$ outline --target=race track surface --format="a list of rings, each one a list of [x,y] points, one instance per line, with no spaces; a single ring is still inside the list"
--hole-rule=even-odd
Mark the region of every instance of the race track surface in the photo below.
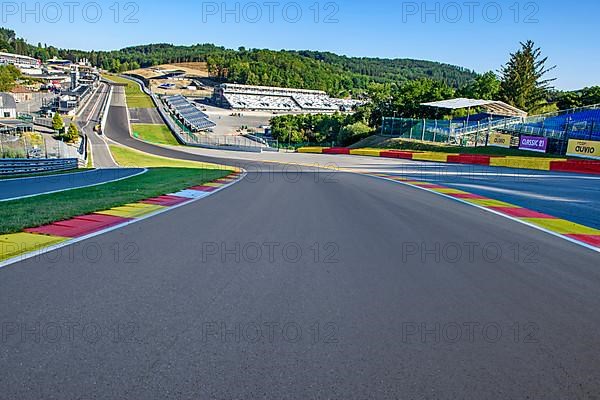
[[[410,187],[359,174],[326,172],[307,167],[297,174],[269,164],[237,159],[251,171],[243,181],[203,200],[37,258],[0,270],[0,294],[3,334],[1,396],[7,398],[141,398],[148,399],[271,398],[294,399],[327,398],[353,399],[378,398],[484,399],[493,398],[594,398],[600,391],[598,376],[600,333],[600,257],[593,251],[493,214]],[[158,147],[130,139],[124,131],[111,139],[154,154],[204,161],[227,161]],[[123,122],[113,118],[109,122],[115,129]]]
[[[111,155],[107,145],[103,137],[99,136],[94,130],[94,126],[101,124],[102,114],[102,107],[110,91],[110,87],[106,83],[101,83],[99,88],[82,111],[81,117],[79,121],[79,125],[87,135],[89,140],[93,163],[95,168],[114,168],[118,167]]]
[[[0,200],[4,200],[37,195],[52,192],[63,191],[81,187],[101,184],[119,179],[127,178],[140,173],[144,169],[136,168],[126,168],[122,169],[104,169],[64,174],[5,180],[0,180]]]

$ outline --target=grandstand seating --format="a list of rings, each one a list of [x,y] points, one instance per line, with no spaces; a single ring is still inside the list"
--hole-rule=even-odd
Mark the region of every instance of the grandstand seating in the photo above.
[[[477,125],[477,123],[486,123],[492,121],[502,120],[508,118],[505,116],[503,116],[486,113],[478,113],[480,114],[471,115],[467,117],[454,118],[452,121],[454,123],[466,124],[471,125]]]
[[[571,110],[557,114],[532,117],[527,118],[522,124],[515,126],[516,129],[542,136],[557,137],[562,137],[566,131],[568,138],[586,140],[584,139],[600,140],[600,108],[591,108],[589,109]]]
[[[200,131],[209,129],[217,125],[214,122],[210,121],[207,115],[200,110],[193,102],[180,95],[168,96],[163,98],[164,102],[169,108],[187,127],[193,131]]]
[[[215,93],[214,97],[217,103],[221,103],[224,99],[227,105],[234,109],[274,111],[297,112],[320,112],[329,113],[341,111],[343,112],[350,111],[362,102],[354,100],[330,98],[324,91],[270,87],[253,86],[230,84],[224,84],[215,89]]]

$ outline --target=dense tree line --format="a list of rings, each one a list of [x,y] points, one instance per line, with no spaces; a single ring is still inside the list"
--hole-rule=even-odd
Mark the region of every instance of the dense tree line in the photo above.
[[[271,125],[273,137],[279,140],[281,144],[294,143],[319,143],[329,145],[333,142],[349,144],[364,137],[373,131],[361,119],[359,114],[352,115],[336,113],[331,115],[319,114],[283,115],[275,117],[271,120]]]
[[[370,77],[370,81],[381,83],[391,82],[402,83],[423,78],[427,78],[441,81],[453,87],[460,87],[470,83],[477,74],[473,71],[460,67],[431,61],[407,59],[387,59],[360,57],[347,57],[328,52],[306,51],[293,52],[328,64],[339,66],[344,70],[362,76]]]
[[[8,65],[6,66],[0,65],[0,92],[7,92],[13,89],[15,85],[17,80],[21,78],[21,71],[12,65]]]
[[[600,86],[589,87],[575,91],[556,91],[551,93],[549,102],[556,103],[557,109],[564,110],[592,105],[600,104]]]
[[[91,60],[93,64],[114,72],[166,63],[189,62],[199,61],[206,62],[210,75],[220,81],[255,85],[278,86],[324,90],[335,96],[344,96],[363,93],[371,82],[387,83],[408,81],[420,78],[432,78],[440,80],[456,88],[471,81],[477,74],[458,67],[431,62],[412,60],[386,60],[363,58],[350,58],[338,56],[328,53],[280,51],[240,48],[236,50],[227,49],[209,44],[202,44],[191,46],[174,46],[166,44],[159,44],[126,48],[118,51],[83,53],[72,51],[64,57],[85,57]]]

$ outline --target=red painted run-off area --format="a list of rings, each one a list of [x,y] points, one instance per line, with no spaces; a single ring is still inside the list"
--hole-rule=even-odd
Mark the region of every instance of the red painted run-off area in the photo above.
[[[490,209],[512,217],[519,218],[534,218],[551,219],[555,219],[555,217],[524,208],[512,207],[487,207]]]
[[[162,206],[169,207],[181,204],[190,201],[190,199],[176,196],[169,195],[160,196],[155,198],[151,198],[143,201],[141,203],[156,205]]]
[[[130,219],[113,216],[96,214],[91,214],[83,216],[35,228],[26,229],[25,232],[30,233],[70,238],[76,238],[88,235],[118,225],[128,222]]]
[[[600,248],[600,236],[594,235],[569,234],[566,236],[584,243]]]

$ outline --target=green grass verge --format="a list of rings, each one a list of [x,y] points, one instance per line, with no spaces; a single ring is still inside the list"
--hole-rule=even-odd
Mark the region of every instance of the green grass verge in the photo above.
[[[214,169],[184,168],[172,168],[152,168],[145,174],[120,181],[92,187],[72,190],[64,192],[2,203],[0,210],[0,234],[17,233],[27,228],[39,226],[71,218],[77,216],[104,210],[153,197],[178,191],[185,188],[214,180],[228,175],[230,171]]]
[[[171,159],[152,155],[116,145],[109,145],[116,162],[123,167],[144,167],[150,169],[145,174],[120,181],[92,187],[73,190],[3,203],[0,209],[0,234],[15,233],[30,227],[35,227],[111,208],[157,196],[174,192],[193,186],[202,184],[229,175],[235,168],[207,163]]]
[[[125,90],[127,105],[130,108],[154,108],[155,105],[151,98],[143,92],[138,84],[131,80],[114,75],[103,75],[104,78],[114,82],[122,84],[126,84]]]
[[[510,149],[492,146],[472,147],[465,147],[448,145],[441,143],[435,143],[397,138],[386,138],[379,136],[374,136],[360,142],[356,145],[351,146],[351,148],[375,148],[382,149],[433,152],[437,152],[457,154],[472,154],[498,156],[519,156],[548,158],[565,157],[551,154],[539,153],[516,149]]]
[[[132,124],[133,136],[142,140],[152,143],[158,144],[173,145],[177,145],[179,144],[168,127],[164,125],[144,124]]]
[[[152,155],[128,148],[115,145],[109,145],[110,150],[116,162],[122,167],[143,167],[147,168],[156,167],[184,168],[199,169],[209,169],[226,170],[230,172],[236,169],[232,167],[214,164],[191,161],[171,159]]]

